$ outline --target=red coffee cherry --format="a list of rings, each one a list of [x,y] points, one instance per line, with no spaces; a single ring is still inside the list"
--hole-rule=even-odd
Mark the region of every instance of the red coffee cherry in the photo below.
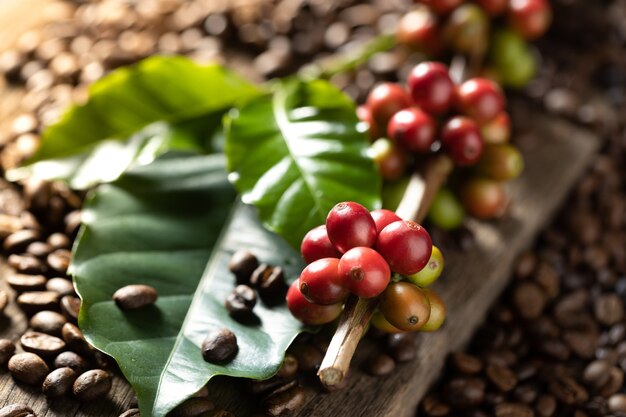
[[[429,55],[437,55],[442,49],[441,37],[439,32],[438,21],[437,17],[430,8],[422,6],[405,14],[397,24],[396,35],[396,39],[398,43],[405,45],[414,50],[423,52]]]
[[[465,183],[461,190],[461,200],[466,210],[473,216],[480,219],[488,219],[500,216],[504,211],[506,207],[506,195],[501,183],[492,179],[482,178],[475,178]]]
[[[400,145],[412,152],[428,152],[436,137],[436,124],[433,118],[423,111],[417,108],[408,108],[400,111],[393,115],[389,122],[387,131],[388,137]]]
[[[551,23],[552,15],[551,9],[547,0],[509,0],[508,21],[511,27],[526,39],[531,40],[538,38],[545,33]]]
[[[339,275],[339,259],[333,258],[323,258],[315,261],[307,266],[300,275],[299,282],[300,291],[307,300],[313,303],[327,305],[343,302],[349,294],[347,288],[343,287],[341,279]]]
[[[480,128],[480,132],[485,144],[501,144],[509,141],[511,129],[511,124],[509,116],[507,112],[503,111],[490,121],[484,124]]]
[[[361,122],[367,125],[367,132],[371,140],[376,140],[382,136],[379,129],[378,125],[375,121],[369,108],[365,105],[361,105],[357,107],[356,113],[358,118]]]
[[[387,180],[393,181],[402,177],[405,172],[407,165],[407,152],[395,143],[386,138],[379,138],[370,147],[369,152],[377,166],[382,177]]]
[[[306,263],[309,264],[319,259],[326,258],[340,258],[341,254],[335,247],[329,239],[325,225],[321,225],[309,231],[305,236],[301,244],[301,254]]]
[[[385,260],[379,253],[372,249],[367,247],[357,247],[350,250],[343,255],[339,262],[339,272],[344,286],[348,288],[353,294],[363,298],[371,298],[380,294],[387,286],[391,278],[391,273],[389,266]]]
[[[432,251],[432,241],[427,231],[417,223],[410,221],[396,221],[386,226],[380,233],[377,240],[375,248],[384,258],[389,264],[392,271],[405,275],[411,275],[423,269],[429,261]]]
[[[288,308],[293,316],[302,322],[307,325],[322,325],[333,321],[341,314],[343,305],[341,303],[326,305],[315,304],[308,301],[302,294],[299,289],[299,282],[297,279],[290,287],[287,293],[286,299]]]
[[[460,112],[472,118],[479,124],[483,124],[490,121],[503,111],[505,103],[505,98],[499,86],[492,81],[485,78],[473,78],[464,82],[456,89],[455,100],[455,105]]]
[[[423,62],[414,67],[408,77],[407,81],[411,95],[415,104],[425,111],[432,114],[439,114],[448,110],[453,99],[454,85],[449,75],[447,67],[443,64],[436,62]]]
[[[378,126],[382,131],[386,131],[389,120],[395,113],[411,105],[411,100],[406,90],[398,84],[389,82],[378,85],[369,93],[366,104]]]
[[[396,221],[401,221],[402,219],[396,214],[393,211],[385,209],[379,209],[371,212],[371,215],[374,220],[376,225],[377,233],[380,233],[387,225]]]
[[[358,203],[352,202],[343,202],[335,205],[328,215],[326,222],[326,227],[329,239],[338,250],[343,253],[354,247],[370,247],[374,245],[377,235],[375,222],[367,209]]]
[[[458,166],[467,166],[472,165],[479,161],[483,150],[483,141],[476,123],[470,118],[462,116],[457,116],[447,121],[444,125],[441,132],[440,137],[444,150]]]

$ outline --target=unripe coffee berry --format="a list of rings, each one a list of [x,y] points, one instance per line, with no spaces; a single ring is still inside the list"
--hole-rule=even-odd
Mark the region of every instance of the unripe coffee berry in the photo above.
[[[425,294],[429,300],[430,306],[430,315],[428,320],[418,331],[425,332],[431,332],[437,330],[442,326],[445,321],[446,315],[446,310],[445,303],[432,289],[428,288],[423,290]]]
[[[405,275],[411,275],[423,269],[430,258],[432,251],[432,241],[427,231],[417,223],[410,221],[398,221],[390,224],[381,231],[376,242],[376,249],[384,258],[390,266],[392,271]]]
[[[338,258],[342,255],[335,247],[329,239],[325,225],[321,225],[314,228],[305,235],[301,244],[301,253],[303,258],[307,264],[323,258]]]
[[[355,247],[372,247],[375,243],[377,234],[375,222],[367,209],[358,203],[352,202],[343,202],[335,205],[328,215],[326,222],[326,227],[329,239],[338,250],[343,253]]]
[[[371,215],[374,220],[376,225],[377,233],[380,233],[387,225],[396,221],[401,221],[402,219],[396,214],[393,211],[385,209],[378,209],[371,212]]]
[[[342,281],[339,274],[339,259],[333,258],[325,258],[317,260],[306,267],[301,274],[299,279],[300,291],[307,300],[314,303],[326,305],[338,303],[344,301],[349,294],[348,290],[342,285]]]
[[[477,125],[472,119],[462,116],[458,116],[452,118],[445,123],[442,129],[440,136],[443,147],[446,152],[457,166],[467,166],[472,165],[479,161],[483,150],[483,142]]]
[[[416,331],[426,324],[430,316],[430,304],[428,298],[420,288],[410,283],[404,282],[395,282],[390,284],[381,297],[381,301],[379,307],[388,322],[393,326],[404,331]]]
[[[420,271],[414,274],[407,276],[407,279],[417,286],[425,287],[430,285],[439,278],[443,271],[444,267],[444,259],[442,253],[434,244],[432,247],[432,254],[426,266]]]
[[[462,186],[461,193],[461,199],[466,210],[473,216],[480,219],[488,219],[496,217],[504,213],[506,202],[506,195],[503,187],[500,182],[486,178],[474,178]]]
[[[377,296],[385,290],[391,278],[391,272],[389,266],[383,257],[376,251],[367,247],[358,247],[350,250],[343,255],[339,263],[339,272],[344,286],[348,288],[353,294],[363,298],[371,298]]]
[[[299,287],[299,282],[297,279],[290,287],[287,293],[286,299],[288,308],[293,316],[302,322],[307,325],[321,325],[334,321],[341,313],[343,304],[339,303],[330,305],[322,305],[309,302],[301,293]]]
[[[423,111],[417,108],[408,108],[395,113],[390,120],[387,131],[388,137],[403,147],[412,152],[427,152],[435,140],[436,134],[436,125],[434,119],[429,115]]]
[[[404,175],[407,165],[407,155],[405,150],[401,148],[395,143],[386,138],[378,138],[371,146],[369,150],[370,155],[376,164],[382,177],[387,180],[394,181],[400,178]]]
[[[523,169],[524,162],[521,154],[515,146],[507,144],[486,146],[483,152],[481,159],[477,165],[478,171],[483,174],[498,181],[509,181],[519,176]]]

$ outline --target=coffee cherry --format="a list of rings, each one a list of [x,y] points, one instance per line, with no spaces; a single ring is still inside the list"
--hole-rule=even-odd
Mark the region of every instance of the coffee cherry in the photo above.
[[[369,108],[365,105],[361,105],[357,107],[356,113],[359,120],[365,125],[365,129],[367,132],[371,140],[375,140],[381,137],[380,129],[375,121]]]
[[[380,311],[376,311],[373,315],[370,321],[371,325],[377,329],[383,332],[388,333],[403,333],[405,332],[391,325]]]
[[[387,180],[392,181],[400,178],[405,172],[407,164],[407,156],[405,151],[388,139],[384,138],[378,138],[371,146],[369,150],[370,155],[376,164],[382,177]]]
[[[417,108],[408,108],[400,111],[394,114],[390,120],[387,131],[388,137],[400,145],[412,152],[427,152],[435,140],[436,132],[436,125],[433,118],[423,111]]]
[[[439,329],[443,324],[445,320],[446,316],[446,309],[445,304],[441,298],[430,288],[427,288],[423,290],[429,300],[430,306],[430,315],[428,321],[418,330],[421,332],[432,332]]]
[[[349,294],[348,290],[342,286],[342,282],[339,273],[339,259],[333,258],[325,258],[317,260],[306,267],[301,274],[299,280],[299,287],[302,294],[307,300],[313,303],[327,305],[343,302]]]
[[[428,6],[438,14],[441,15],[446,15],[452,11],[464,2],[464,0],[418,0],[419,2],[424,4]]]
[[[453,98],[454,86],[448,72],[448,68],[443,64],[435,62],[423,62],[414,67],[408,77],[407,81],[411,95],[414,101],[420,108],[429,113],[434,114],[439,114],[448,110]]]
[[[420,288],[408,282],[394,282],[389,285],[382,295],[379,307],[385,318],[392,326],[404,331],[416,331],[426,324],[429,319],[431,312],[430,304],[428,298]]]
[[[319,259],[326,258],[340,258],[341,254],[335,247],[329,239],[325,225],[321,225],[309,231],[305,236],[301,244],[301,253],[303,258],[307,264],[311,263]]]
[[[436,55],[440,52],[442,48],[438,26],[438,18],[429,7],[422,6],[405,14],[397,24],[396,35],[397,42],[415,50],[423,52],[429,55]]]
[[[299,289],[299,282],[297,279],[290,287],[287,293],[286,299],[288,308],[293,316],[302,322],[307,325],[320,325],[332,322],[342,313],[342,304],[340,303],[329,305],[322,305],[309,302],[302,294]]]
[[[480,219],[488,219],[496,217],[503,214],[506,204],[506,195],[501,183],[492,179],[482,178],[475,178],[465,183],[461,190],[461,199],[466,210],[473,216]]]
[[[484,53],[487,50],[489,37],[489,19],[483,9],[474,4],[468,3],[455,9],[448,18],[443,29],[443,37],[447,45],[455,51],[471,55],[476,55]]]
[[[414,274],[424,268],[430,258],[432,250],[432,241],[427,231],[417,223],[410,221],[396,221],[386,226],[379,234],[376,243],[376,250],[380,253],[390,266],[392,271],[406,275]]]
[[[455,105],[460,112],[472,118],[479,124],[487,123],[503,111],[505,102],[504,96],[501,90],[493,81],[483,78],[473,78],[464,82],[456,89],[455,98]]]
[[[535,55],[526,41],[516,32],[512,30],[500,30],[495,32],[492,38],[492,46],[489,58],[492,64],[497,71],[501,82],[508,87],[520,88],[526,85],[534,76],[537,70],[538,64]]]
[[[387,286],[391,277],[391,273],[389,266],[385,260],[379,253],[372,249],[367,247],[356,247],[346,252],[339,261],[339,272],[344,286],[348,288],[353,294],[363,298],[371,298],[379,295]]]
[[[491,16],[496,16],[500,15],[506,11],[509,0],[474,0],[481,7]]]
[[[411,103],[410,97],[403,87],[397,84],[388,82],[378,85],[369,93],[366,104],[370,111],[373,118],[378,126],[385,131],[390,118],[397,112],[405,108],[410,107]]]
[[[420,287],[426,287],[430,285],[440,277],[443,271],[445,263],[442,253],[437,247],[433,245],[431,256],[425,268],[416,273],[405,277],[412,283]]]
[[[535,39],[543,35],[549,26],[552,18],[552,14],[549,4],[546,0],[512,0],[509,2],[508,21],[511,27],[519,33],[526,39],[531,40]]]
[[[385,209],[379,209],[371,212],[371,215],[374,220],[376,225],[377,233],[380,233],[387,225],[396,221],[401,221],[402,219],[396,214],[393,211]]]
[[[516,178],[520,174],[523,169],[523,157],[517,148],[509,144],[496,145],[486,146],[483,152],[481,159],[477,165],[479,172],[496,180],[501,181],[507,181]]]
[[[456,229],[462,225],[465,217],[465,212],[462,205],[458,200],[454,193],[449,188],[441,188],[435,196],[431,204],[428,215],[428,220],[439,228],[446,230],[451,230]]]
[[[467,117],[461,116],[450,118],[443,126],[440,137],[443,147],[446,152],[457,165],[462,166],[467,166],[475,164],[480,159],[483,149],[483,142],[478,127],[474,121]]]
[[[511,128],[511,124],[508,112],[504,111],[497,115],[490,121],[482,125],[480,129],[481,136],[485,144],[502,144],[509,141]]]
[[[328,215],[326,222],[326,227],[329,239],[338,250],[343,253],[354,247],[372,247],[375,243],[377,234],[375,222],[366,208],[355,202],[343,202],[335,205]]]

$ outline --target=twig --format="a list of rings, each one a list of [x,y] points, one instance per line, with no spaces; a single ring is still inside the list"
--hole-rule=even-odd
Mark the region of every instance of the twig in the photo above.
[[[347,372],[356,348],[367,328],[368,323],[376,309],[379,301],[378,297],[366,300],[352,295],[348,300],[336,331],[321,365],[318,375],[322,384],[327,387],[332,387],[342,382]],[[396,212],[400,217],[420,222],[425,218],[433,198],[437,191],[445,182],[453,167],[452,161],[446,155],[437,155],[424,165],[423,170],[416,171],[412,176],[401,202]]]

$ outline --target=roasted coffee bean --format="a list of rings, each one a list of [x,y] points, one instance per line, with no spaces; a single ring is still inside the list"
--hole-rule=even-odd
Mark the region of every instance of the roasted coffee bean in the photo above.
[[[513,392],[513,396],[517,401],[528,404],[532,403],[537,399],[538,393],[537,389],[533,386],[529,384],[522,384],[524,385],[519,385],[515,388]]]
[[[72,369],[68,367],[54,369],[45,379],[42,385],[42,392],[49,397],[59,397],[64,395],[71,391],[74,382],[79,375]]]
[[[46,265],[39,259],[33,256],[28,254],[22,255],[13,254],[8,257],[7,263],[18,272],[24,274],[45,274],[48,269]]]
[[[55,358],[53,363],[55,368],[60,368],[67,367],[73,369],[77,374],[81,374],[85,372],[89,369],[89,364],[81,356],[74,352],[70,351],[66,351],[61,353]]]
[[[141,417],[141,414],[139,409],[137,408],[131,408],[120,415],[119,417]]]
[[[44,333],[29,331],[20,337],[20,343],[23,349],[27,352],[35,353],[43,358],[50,358],[59,354],[66,346],[65,342],[59,338]]]
[[[12,274],[11,274],[7,276],[7,282],[16,292],[39,291],[45,289],[47,280],[45,276],[41,275]]]
[[[253,395],[257,395],[266,394],[275,390],[280,387],[288,385],[293,386],[297,384],[296,380],[292,378],[288,379],[277,376],[275,376],[265,380],[251,380],[249,383],[249,387],[250,391]]]
[[[482,362],[477,357],[461,352],[455,352],[450,355],[450,362],[455,369],[460,372],[464,374],[470,375],[479,373],[482,370],[483,366]]]
[[[421,402],[421,406],[426,416],[431,417],[443,417],[447,416],[450,412],[450,407],[439,399],[434,396],[430,395],[424,398]]]
[[[486,374],[490,381],[499,389],[504,392],[507,392],[511,390],[515,387],[517,383],[517,379],[515,375],[509,368],[502,366],[494,364],[489,364],[486,369]]]
[[[610,370],[612,366],[609,362],[602,360],[597,360],[590,363],[585,369],[583,375],[583,381],[590,388],[594,391],[598,391],[609,381],[610,377]]]
[[[3,244],[3,248],[5,252],[11,253],[15,253],[24,251],[28,245],[36,241],[40,238],[40,234],[38,230],[24,229],[13,233],[6,237]]]
[[[225,301],[225,307],[229,313],[229,315],[237,320],[244,320],[252,315],[252,310],[256,304],[257,300],[256,294],[253,289],[246,285],[237,285],[227,297]]]
[[[607,383],[598,391],[598,394],[604,397],[608,397],[616,393],[623,387],[624,377],[624,373],[621,369],[616,367],[612,367],[609,372],[609,379]]]
[[[32,292],[24,292],[18,296],[17,301],[18,306],[28,315],[33,315],[38,312],[46,310],[58,310],[58,305],[59,294],[54,292],[46,291],[36,291]]]
[[[289,348],[289,352],[297,359],[299,365],[299,369],[304,372],[308,372],[317,371],[319,368],[323,359],[323,354],[317,349],[309,344],[301,343],[296,343]]]
[[[280,388],[267,396],[262,402],[262,407],[265,413],[273,417],[278,417],[298,410],[303,406],[305,397],[303,388],[298,386],[293,386],[286,389],[282,389]]]
[[[48,255],[46,259],[47,263],[51,269],[57,272],[62,274],[66,274],[68,269],[71,258],[71,252],[67,249],[57,249]]]
[[[616,394],[611,396],[608,400],[608,406],[610,410],[615,413],[619,412],[626,413],[626,394]]]
[[[3,313],[7,306],[9,302],[9,298],[7,293],[6,292],[6,291],[0,289],[0,314]]]
[[[238,347],[236,335],[231,330],[224,328],[222,328],[209,333],[202,343],[201,349],[203,358],[208,362],[222,364],[230,362],[238,354]]]
[[[231,258],[228,265],[230,271],[235,275],[237,285],[249,285],[253,273],[259,265],[258,259],[250,252],[246,250],[240,250],[235,252]]]
[[[29,406],[20,404],[12,404],[4,407],[0,409],[0,417],[36,417],[36,415],[32,409]]]
[[[92,349],[85,339],[83,335],[81,330],[75,325],[69,322],[64,324],[61,331],[62,337],[69,349],[78,353],[82,355],[89,355],[92,353]]]
[[[469,377],[471,378],[455,378],[449,381],[444,387],[444,394],[445,398],[449,404],[456,408],[462,409],[468,407],[478,406],[482,403],[485,397],[485,383],[482,379]]]
[[[61,296],[71,295],[75,294],[74,286],[70,280],[63,278],[55,277],[57,278],[52,278],[47,281],[45,286],[46,290],[56,292]]]
[[[557,339],[547,339],[539,342],[538,347],[540,351],[554,358],[555,359],[563,361],[568,359],[571,353],[567,345]]]
[[[397,334],[389,335],[387,342],[387,351],[394,360],[399,363],[408,362],[414,359],[417,355],[417,347],[416,340],[413,334],[407,333],[405,334]]]
[[[47,244],[54,249],[71,249],[71,241],[69,237],[65,234],[61,233],[54,233],[49,236],[47,240]]]
[[[0,339],[0,366],[4,366],[15,352],[16,348],[12,341],[8,339]]]
[[[29,385],[39,385],[44,379],[49,372],[49,368],[42,358],[34,353],[25,352],[23,353],[15,354],[9,359],[8,366],[9,371],[14,378]]]
[[[71,295],[67,295],[62,297],[60,301],[60,307],[61,311],[66,318],[71,322],[75,324],[77,323],[78,317],[80,310],[81,302],[79,298]]]
[[[54,250],[48,243],[36,241],[28,245],[26,249],[26,253],[30,255],[34,256],[40,259],[44,259]]]
[[[495,417],[533,417],[534,413],[532,409],[526,405],[518,403],[503,403],[495,406]]]
[[[216,410],[214,410],[203,413],[198,417],[234,417],[236,416],[232,413],[226,410],[220,409]]]
[[[109,373],[100,369],[90,370],[78,376],[74,382],[72,388],[73,393],[79,401],[92,401],[104,397],[110,391],[112,384],[112,379]]]
[[[155,303],[158,297],[157,290],[150,286],[141,284],[137,284],[133,285],[128,285],[117,290],[113,295],[113,299],[119,308],[126,310],[132,310],[146,307]]]
[[[513,301],[517,311],[522,318],[529,320],[538,318],[542,313],[545,307],[547,300],[547,298],[545,294],[539,286],[530,282],[522,282],[516,288],[513,297]]]
[[[37,313],[31,318],[29,323],[32,328],[37,331],[55,336],[61,336],[61,332],[63,325],[68,321],[62,314],[52,311],[42,311]]]
[[[554,379],[549,385],[550,392],[561,402],[568,405],[582,404],[589,399],[587,391],[572,378],[565,376],[561,376]]]
[[[572,331],[565,331],[562,337],[567,346],[571,349],[573,353],[584,359],[589,359],[593,358],[594,353],[598,346],[598,334],[593,331],[584,332]]]
[[[278,377],[289,379],[295,377],[298,370],[298,362],[294,355],[286,354],[282,364],[277,373]]]
[[[76,210],[71,212],[65,216],[64,221],[66,225],[65,231],[66,235],[74,237],[77,233],[81,223],[81,210]]]
[[[551,395],[542,395],[537,401],[535,408],[539,417],[552,417],[556,410],[557,406],[557,402],[555,398]]]
[[[390,374],[395,368],[395,361],[389,356],[385,354],[376,354],[369,359],[367,363],[367,371],[370,375],[377,376],[382,376]]]
[[[250,282],[253,287],[257,289],[261,298],[264,302],[272,305],[284,301],[284,297],[287,289],[282,268],[280,267],[274,267],[264,264],[262,264],[255,269],[250,278]]]
[[[598,298],[594,304],[594,310],[595,316],[600,323],[606,326],[611,326],[623,320],[624,316],[624,304],[617,294],[605,294]]]
[[[207,398],[190,398],[178,406],[168,414],[168,416],[175,417],[194,417],[199,416],[206,412],[214,410],[214,405],[212,401]]]

